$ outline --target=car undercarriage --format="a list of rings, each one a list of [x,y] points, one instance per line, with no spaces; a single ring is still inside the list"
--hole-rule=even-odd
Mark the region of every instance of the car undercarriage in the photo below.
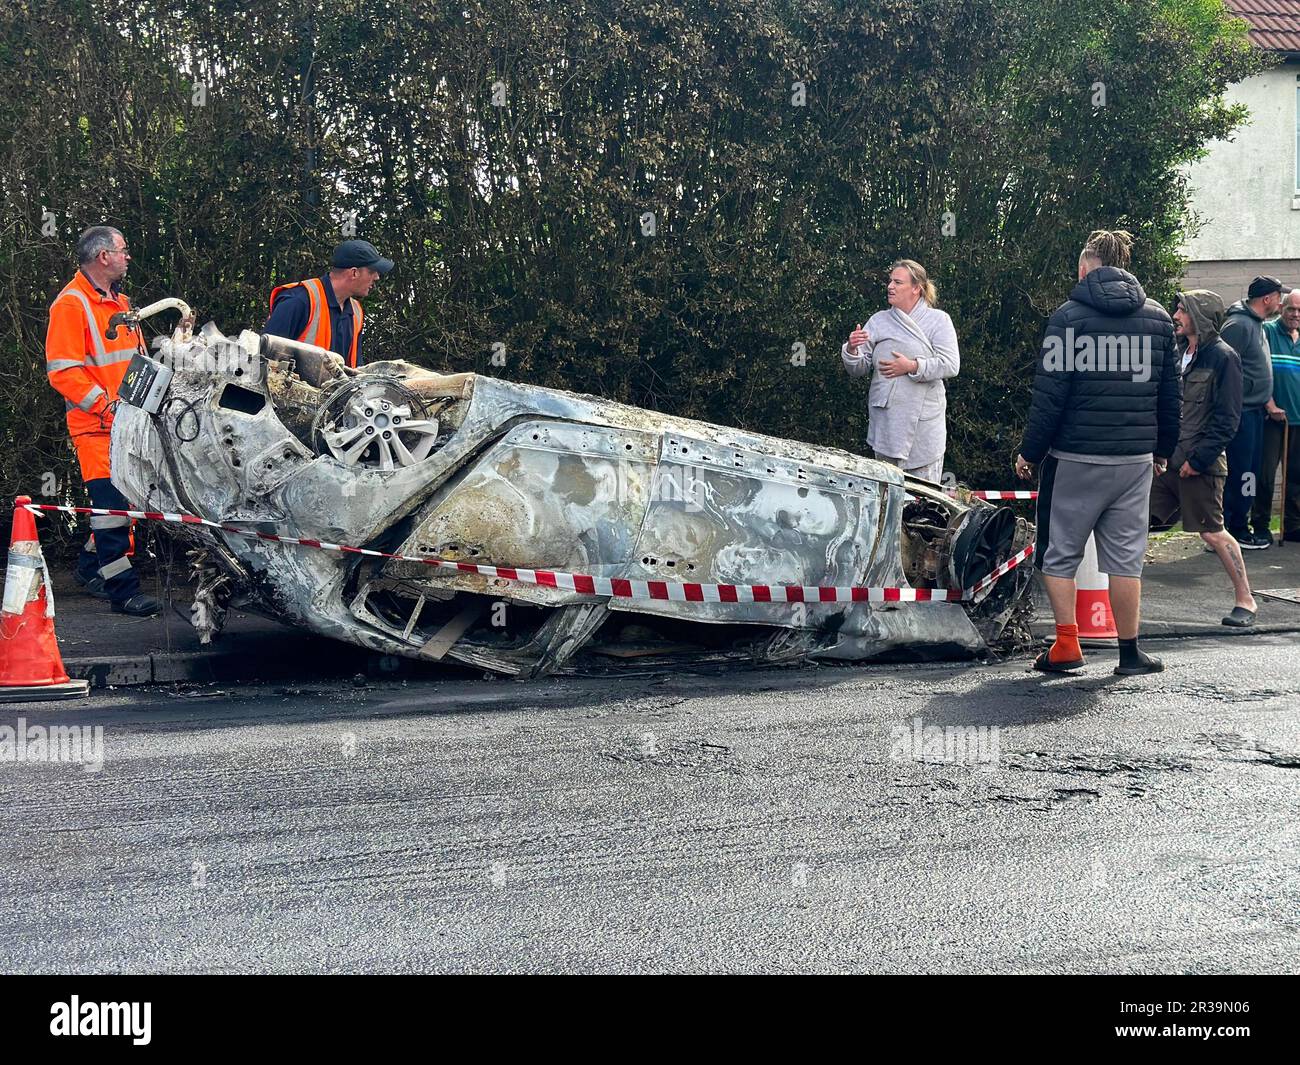
[[[211,324],[192,334],[186,317],[173,334],[156,340],[154,358],[165,382],[144,405],[119,404],[112,436],[113,483],[139,508],[187,513],[222,524],[425,559],[672,583],[967,589],[1032,541],[1033,527],[1008,510],[909,476],[892,466],[837,450],[686,419],[601,399],[469,373],[440,374],[404,361],[375,362],[355,371],[325,349],[250,331],[229,338]],[[385,655],[458,662],[519,677],[626,662],[846,660],[979,655],[1020,633],[1029,605],[1030,569],[1019,566],[968,602],[706,602],[600,596],[415,562],[287,545],[188,524],[176,530],[191,546],[197,581],[191,617],[205,642],[219,632],[227,609],[237,605]]]

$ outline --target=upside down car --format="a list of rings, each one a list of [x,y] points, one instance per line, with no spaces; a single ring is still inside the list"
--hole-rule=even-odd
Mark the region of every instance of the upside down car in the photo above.
[[[113,482],[137,508],[191,514],[223,525],[426,559],[644,581],[705,584],[969,588],[1032,540],[1032,527],[1008,510],[904,475],[897,468],[845,452],[676,417],[601,399],[468,373],[437,373],[405,361],[375,362],[355,371],[326,349],[250,331],[229,338],[211,324],[194,334],[187,305],[170,299],[128,316],[127,325],[172,306],[185,315],[173,334],[156,338],[149,397],[121,403],[111,433]],[[232,603],[384,655],[456,661],[511,675],[528,676],[623,661],[867,659],[900,655],[936,657],[985,653],[1024,621],[1030,568],[1018,567],[968,602],[710,602],[602,596],[406,560],[311,549],[189,524],[171,527],[192,547],[198,577],[191,617],[205,642],[218,632]]]

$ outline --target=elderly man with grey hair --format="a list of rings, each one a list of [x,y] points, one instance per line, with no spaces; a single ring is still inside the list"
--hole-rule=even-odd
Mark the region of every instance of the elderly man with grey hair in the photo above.
[[[1263,329],[1270,353],[1272,368],[1272,393],[1265,406],[1263,461],[1253,507],[1253,524],[1256,531],[1270,535],[1272,503],[1278,466],[1283,468],[1285,480],[1282,496],[1282,542],[1300,542],[1300,288],[1291,288],[1283,300],[1280,317],[1264,323]]]
[[[145,349],[137,329],[121,326],[112,338],[107,336],[111,316],[130,309],[130,300],[120,292],[131,259],[122,231],[105,224],[83,230],[77,244],[78,271],[51,303],[46,341],[47,380],[64,398],[67,424],[91,503],[95,508],[128,509],[128,502],[112,484],[110,474],[110,435],[118,392],[132,357]],[[76,577],[92,594],[109,600],[113,611],[143,618],[159,612],[158,600],[142,592],[130,559],[130,519],[110,516],[91,517],[93,541],[82,550]]]

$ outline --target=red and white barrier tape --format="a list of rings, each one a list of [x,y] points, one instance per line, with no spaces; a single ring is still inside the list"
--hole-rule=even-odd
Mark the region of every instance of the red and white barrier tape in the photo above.
[[[415,563],[564,590],[586,595],[638,599],[722,603],[947,602],[970,601],[1033,554],[1034,545],[1030,544],[967,590],[890,587],[709,584],[593,577],[589,575],[473,564],[418,556],[411,556],[257,531],[219,523],[188,514],[36,504],[22,504],[31,513],[54,512],[100,516],[115,516],[177,524],[206,526],[228,534],[331,551]]]
[[[1039,493],[1035,491],[1022,490],[1004,491],[974,491],[970,493],[971,497],[986,500],[1009,500],[1013,499],[1020,500],[1037,499]]]

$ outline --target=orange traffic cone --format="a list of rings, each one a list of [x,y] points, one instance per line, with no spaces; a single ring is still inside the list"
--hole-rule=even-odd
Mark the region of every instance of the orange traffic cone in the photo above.
[[[0,701],[54,700],[88,695],[89,683],[84,680],[71,681],[63,665],[55,636],[53,599],[48,587],[48,575],[38,539],[33,514],[23,506],[31,502],[30,497],[23,496],[16,499],[0,617]]]
[[[1086,641],[1114,643],[1118,637],[1110,601],[1108,575],[1099,571],[1095,540],[1091,534],[1086,544],[1084,555],[1076,575],[1076,615],[1079,641]]]

